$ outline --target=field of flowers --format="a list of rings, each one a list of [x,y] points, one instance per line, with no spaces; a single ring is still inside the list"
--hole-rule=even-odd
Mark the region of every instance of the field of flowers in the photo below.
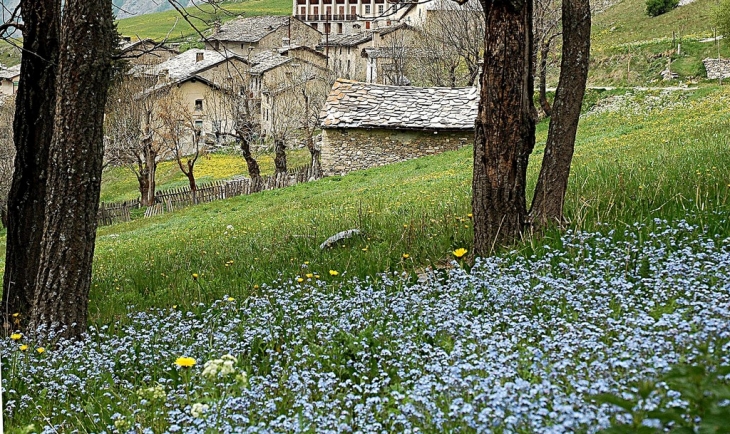
[[[92,328],[85,340],[39,344],[16,332],[0,339],[8,432],[494,432],[503,433],[596,432],[614,422],[632,419],[619,408],[591,396],[605,392],[640,401],[639,410],[689,405],[661,381],[647,393],[645,379],[656,379],[674,364],[712,359],[712,365],[727,364],[730,336],[730,116],[730,90],[720,88],[681,93],[633,92],[605,103],[601,98],[582,118],[566,206],[571,228],[567,233],[550,232],[506,248],[496,257],[469,265],[462,255],[471,243],[470,196],[470,149],[195,207],[156,217],[99,229],[90,306]],[[336,232],[359,227],[361,235],[320,251],[319,244]],[[543,147],[537,146],[529,172],[533,184]],[[538,140],[544,142],[546,125],[539,125]]]
[[[129,311],[129,321],[95,327],[84,342],[60,342],[42,352],[31,341],[4,339],[0,345],[5,358],[6,416],[12,421],[32,421],[46,432],[326,432],[593,432],[622,416],[614,406],[592,402],[589,396],[611,390],[627,397],[637,394],[637,384],[680,361],[692,361],[710,347],[724,363],[730,362],[730,239],[712,235],[686,222],[655,222],[655,229],[646,235],[638,225],[626,228],[619,241],[610,234],[567,232],[558,247],[539,257],[525,257],[514,253],[478,262],[468,271],[455,265],[446,275],[431,274],[428,281],[418,285],[397,274],[327,283],[314,276],[328,272],[303,265],[299,276],[286,276],[241,299],[227,297],[189,312],[172,309]],[[683,402],[660,386],[641,405],[656,407],[667,402],[680,407]]]

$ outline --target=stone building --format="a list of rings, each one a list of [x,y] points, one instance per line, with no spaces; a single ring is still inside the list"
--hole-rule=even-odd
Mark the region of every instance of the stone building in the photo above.
[[[293,0],[293,15],[322,33],[333,36],[340,35],[349,35],[366,31],[370,31],[394,25],[402,21],[404,16],[424,3],[423,1],[409,0]]]
[[[476,88],[426,88],[380,85],[338,79],[332,88],[321,114],[322,128],[321,160],[324,175],[343,174],[349,172],[457,149],[473,141],[474,122],[476,118],[479,95]]]
[[[20,65],[16,65],[8,68],[0,67],[0,95],[14,95],[17,91],[20,75]]]
[[[151,39],[144,39],[135,41],[127,40],[123,41],[120,47],[120,57],[128,62],[131,66],[140,65],[152,65],[164,62],[180,54],[177,50],[164,44],[156,42]]]
[[[270,50],[292,45],[315,47],[320,41],[322,34],[316,30],[295,17],[279,16],[256,16],[254,17],[240,17],[214,29],[214,33],[204,41],[207,49],[234,53],[248,59],[263,51]]]

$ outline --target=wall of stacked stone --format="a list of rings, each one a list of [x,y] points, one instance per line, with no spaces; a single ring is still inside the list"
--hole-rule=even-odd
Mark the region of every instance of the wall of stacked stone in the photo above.
[[[323,172],[327,176],[344,174],[353,171],[379,166],[458,149],[467,144],[473,143],[473,130],[453,131],[415,131],[356,129],[324,129],[322,134],[321,155],[321,160]]]
[[[707,58],[703,60],[703,63],[707,72],[707,79],[723,79],[730,78],[730,59],[717,59]]]

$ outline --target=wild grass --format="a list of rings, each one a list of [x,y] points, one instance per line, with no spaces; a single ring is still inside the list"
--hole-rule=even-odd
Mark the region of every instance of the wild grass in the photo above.
[[[121,35],[143,39],[149,38],[159,41],[166,39],[171,42],[197,41],[199,38],[198,31],[203,32],[208,30],[212,21],[218,20],[225,22],[240,16],[277,15],[291,15],[292,5],[291,1],[285,0],[249,0],[240,2],[223,2],[220,9],[214,9],[208,5],[186,8],[189,18],[189,22],[182,17],[177,11],[172,10],[122,19],[117,21],[118,29]]]

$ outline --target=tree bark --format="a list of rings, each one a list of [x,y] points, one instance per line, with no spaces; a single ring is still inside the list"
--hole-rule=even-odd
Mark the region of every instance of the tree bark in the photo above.
[[[262,183],[262,178],[260,174],[260,168],[255,158],[253,157],[250,146],[251,146],[250,140],[245,132],[241,131],[237,133],[241,141],[241,148],[243,156],[246,162],[248,171],[252,184],[252,191],[256,192],[260,190]]]
[[[63,31],[59,59],[56,112],[48,173],[48,191],[42,243],[41,268],[37,278],[38,287],[29,319],[29,329],[34,331],[44,327],[46,331],[60,332],[64,337],[74,337],[84,332],[87,325],[88,301],[95,241],[103,159],[103,119],[107,92],[112,73],[112,56],[116,41],[114,21],[110,1],[66,0],[63,11]]]
[[[563,22],[563,43],[560,78],[556,93],[543,160],[530,212],[529,221],[535,227],[540,228],[552,223],[563,224],[564,219],[563,210],[579,118],[587,80],[589,63],[591,20],[589,0],[563,0],[562,6]]]
[[[275,165],[275,174],[283,173],[287,173],[287,163],[285,149],[286,149],[284,141],[280,139],[275,139],[275,157],[274,161]]]
[[[4,323],[16,328],[19,324],[8,323],[8,316],[20,312],[20,318],[27,318],[34,295],[37,275],[41,266],[41,241],[45,211],[48,156],[53,134],[53,121],[55,109],[57,64],[60,34],[61,0],[22,0],[20,4],[24,20],[23,47],[24,54],[21,62],[20,83],[16,99],[16,112],[14,122],[14,141],[16,148],[15,169],[8,201],[8,220],[2,310]]]
[[[316,147],[311,133],[307,139],[307,147],[310,153],[311,159],[312,174],[316,178],[320,178],[322,170],[321,167],[321,150]]]
[[[481,77],[480,103],[475,128],[473,190],[474,240],[474,254],[478,256],[489,256],[496,245],[512,242],[520,237],[527,215],[525,193],[528,158],[534,146],[536,110],[532,99],[534,90],[532,52],[532,1],[482,0],[486,23],[484,68]]]

